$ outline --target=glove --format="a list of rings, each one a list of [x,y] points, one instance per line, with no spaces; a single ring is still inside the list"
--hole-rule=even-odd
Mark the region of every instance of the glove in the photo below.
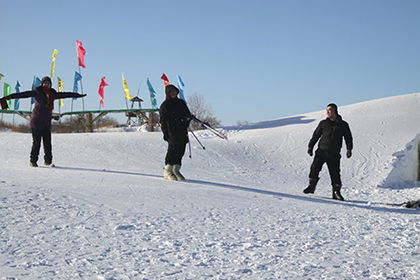
[[[80,94],[81,97],[84,97],[88,94]]]
[[[163,137],[164,141],[168,142],[169,138],[165,133]]]
[[[311,156],[313,156],[313,149],[312,148],[308,148],[308,149],[307,153]]]
[[[346,158],[350,158],[352,155],[352,151],[351,150],[347,150],[346,156],[348,157]]]
[[[4,98],[0,98],[1,109],[6,110],[8,109],[8,105],[6,99]]]

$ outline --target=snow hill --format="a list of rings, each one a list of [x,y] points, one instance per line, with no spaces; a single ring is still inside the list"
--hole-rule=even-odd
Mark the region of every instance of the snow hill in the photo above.
[[[205,131],[196,133],[205,147],[204,151],[191,136],[192,160],[185,156],[182,171],[189,180],[185,182],[169,182],[161,178],[166,146],[160,133],[127,132],[53,135],[53,151],[56,168],[29,168],[29,156],[32,135],[7,132],[0,133],[0,142],[2,146],[0,176],[0,279],[417,279],[420,272],[419,210],[388,205],[420,198],[419,185],[417,180],[420,133],[420,93],[381,99],[340,107],[339,112],[350,125],[354,139],[354,156],[350,159],[343,157],[341,163],[344,202],[331,200],[331,186],[325,165],[315,195],[305,195],[301,192],[307,185],[309,169],[312,159],[306,154],[307,144],[316,126],[326,115],[321,111],[240,127],[224,128],[230,140],[224,141]]]

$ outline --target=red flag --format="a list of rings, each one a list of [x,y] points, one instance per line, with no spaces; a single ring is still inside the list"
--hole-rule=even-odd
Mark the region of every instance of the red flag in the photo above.
[[[105,77],[102,77],[98,92],[100,96],[100,102],[102,107],[104,107],[104,87],[108,85],[105,80]]]
[[[86,53],[85,49],[83,48],[82,43],[81,41],[76,40],[76,44],[78,56],[79,66],[86,68],[84,62],[84,56]]]
[[[164,82],[164,85],[165,87],[170,84],[170,83],[166,75],[163,73],[161,77],[161,78]]]

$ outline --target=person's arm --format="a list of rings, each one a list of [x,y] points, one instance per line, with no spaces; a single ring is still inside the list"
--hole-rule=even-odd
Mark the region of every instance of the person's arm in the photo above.
[[[163,133],[164,137],[163,137],[165,141],[168,141],[169,139],[169,134],[167,120],[167,114],[166,105],[164,104],[162,104],[159,110],[160,121],[159,121],[161,125],[161,129]]]
[[[86,94],[80,94],[72,92],[57,92],[55,95],[55,99],[73,98],[80,98],[86,96]]]
[[[35,91],[23,91],[25,92],[16,93],[5,96],[2,99],[6,100],[15,99],[25,98],[32,97],[35,95]]]
[[[318,141],[322,134],[322,130],[321,121],[315,130],[312,137],[309,142],[308,147],[308,152],[311,156],[314,147],[317,141]]]
[[[350,158],[352,156],[353,142],[352,134],[350,128],[348,124],[346,123],[345,129],[344,132],[344,137],[346,144],[347,149],[347,153],[346,153],[348,158]]]
[[[4,98],[0,98],[1,109],[6,110],[9,108],[7,103],[6,100],[15,99],[25,98],[32,97],[36,94],[35,93],[34,91],[26,91],[24,92],[11,94],[3,97]]]

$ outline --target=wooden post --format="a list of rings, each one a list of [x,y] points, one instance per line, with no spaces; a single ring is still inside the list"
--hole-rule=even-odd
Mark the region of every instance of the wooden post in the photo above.
[[[152,110],[150,111],[149,112],[149,126],[148,130],[149,132],[153,132],[154,130],[154,111]]]
[[[93,117],[92,113],[90,113],[82,115],[84,116],[85,124],[85,132],[93,132]]]

